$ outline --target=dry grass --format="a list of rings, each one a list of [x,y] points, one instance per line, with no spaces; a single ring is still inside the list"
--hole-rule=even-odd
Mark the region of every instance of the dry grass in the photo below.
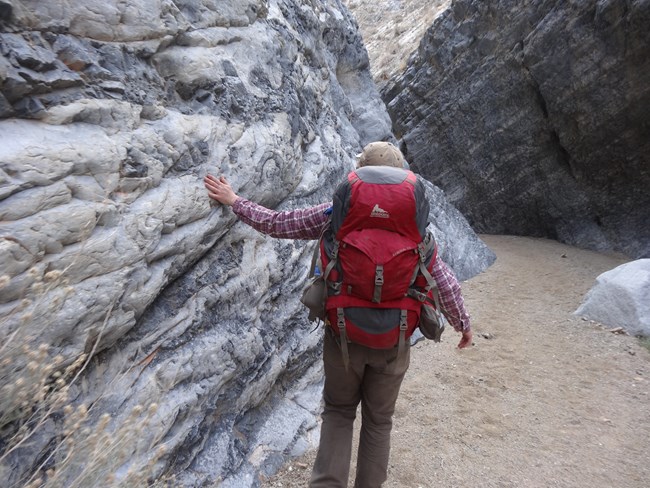
[[[164,447],[155,448],[143,440],[149,423],[156,413],[158,405],[136,406],[123,419],[110,412],[95,411],[97,406],[77,402],[72,396],[72,388],[80,379],[93,357],[111,311],[107,310],[104,322],[90,352],[69,358],[56,353],[50,345],[39,342],[40,333],[48,324],[44,320],[56,310],[74,290],[64,278],[65,272],[53,271],[41,277],[36,267],[27,272],[34,281],[24,298],[6,313],[0,324],[0,332],[4,339],[0,352],[0,479],[10,480],[11,465],[22,464],[19,457],[22,449],[31,447],[43,435],[52,439],[38,465],[25,474],[17,481],[4,481],[4,488],[65,488],[167,486],[173,484],[172,480],[152,480],[156,465],[165,453]],[[0,290],[10,282],[9,277],[0,277]],[[146,466],[136,465],[132,460],[146,458]]]

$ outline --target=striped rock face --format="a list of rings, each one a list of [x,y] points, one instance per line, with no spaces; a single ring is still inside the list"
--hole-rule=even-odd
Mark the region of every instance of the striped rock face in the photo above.
[[[0,386],[25,384],[32,350],[51,371],[74,371],[68,399],[72,409],[93,405],[85,417],[91,431],[109,415],[111,430],[127,424],[134,408],[146,429],[133,429],[132,450],[115,461],[113,472],[173,473],[181,486],[196,486],[217,481],[240,487],[277,468],[286,455],[301,453],[315,442],[321,394],[320,331],[312,331],[299,300],[311,252],[304,242],[274,241],[238,223],[230,209],[210,204],[201,181],[206,174],[225,175],[237,193],[269,207],[284,209],[329,201],[337,185],[355,165],[355,156],[367,142],[392,138],[390,119],[369,74],[367,55],[351,14],[337,1],[134,0],[69,1],[5,0],[0,1],[0,344]],[[447,231],[449,263],[465,277],[484,269],[494,257],[440,193],[430,218]],[[70,419],[60,407],[24,445],[4,458],[0,470],[3,478],[14,484],[51,453]],[[19,404],[1,405],[20,424],[23,397],[2,394],[3,399],[20,398]],[[476,252],[454,249],[469,242]],[[38,404],[40,395],[28,394]]]
[[[403,150],[413,169],[440,187],[477,232],[549,237],[574,246],[603,251],[620,251],[633,258],[650,257],[649,191],[650,140],[646,115],[650,109],[650,94],[647,81],[650,5],[646,2],[558,2],[531,0],[521,2],[457,0],[434,21],[402,75],[381,90]]]

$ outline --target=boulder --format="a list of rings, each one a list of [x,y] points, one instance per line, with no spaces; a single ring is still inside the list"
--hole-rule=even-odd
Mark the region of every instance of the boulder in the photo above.
[[[437,242],[439,255],[452,269],[459,280],[464,281],[478,274],[478,270],[484,270],[496,260],[496,256],[479,238],[472,230],[467,221],[459,211],[448,202],[443,191],[428,181],[423,179],[426,191],[430,204],[430,211],[429,215],[430,229]]]
[[[641,259],[621,265],[598,276],[595,284],[588,293],[580,307],[576,310],[575,314],[611,327],[622,327],[630,335],[650,337],[650,259]]]
[[[650,110],[650,86],[647,82],[650,64],[647,48],[650,42],[650,1],[599,0],[558,2],[547,0],[502,1],[456,0],[433,23],[410,60],[404,73],[381,91],[394,123],[394,130],[415,170],[444,190],[451,204],[458,208],[477,232],[549,237],[568,244],[601,251],[617,250],[635,258],[650,257],[650,171],[650,131],[646,115]]]

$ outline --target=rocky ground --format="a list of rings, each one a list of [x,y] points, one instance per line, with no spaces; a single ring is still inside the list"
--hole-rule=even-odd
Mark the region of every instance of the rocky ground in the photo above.
[[[497,262],[485,272],[462,284],[475,329],[475,345],[469,350],[456,350],[458,335],[446,330],[442,343],[420,342],[416,346],[397,406],[387,488],[469,487],[494,488],[598,487],[645,488],[650,479],[650,353],[638,339],[620,334],[614,329],[572,315],[599,274],[627,261],[620,256],[604,255],[563,245],[549,240],[502,236],[481,236],[497,255]],[[314,453],[309,453],[289,464],[264,486],[271,488],[294,488],[307,486]]]

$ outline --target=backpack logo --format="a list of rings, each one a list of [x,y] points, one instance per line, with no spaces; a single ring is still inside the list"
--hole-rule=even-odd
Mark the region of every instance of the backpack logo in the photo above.
[[[380,208],[378,204],[376,204],[370,214],[370,217],[384,218],[386,219],[390,218],[390,213],[385,210],[381,208]]]

